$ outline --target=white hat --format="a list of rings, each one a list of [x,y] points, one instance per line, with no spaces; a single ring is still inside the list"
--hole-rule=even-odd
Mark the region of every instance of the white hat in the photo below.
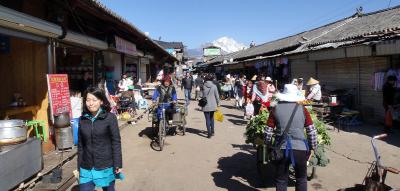
[[[295,102],[304,101],[305,99],[305,97],[300,94],[299,95],[299,91],[296,85],[290,84],[285,84],[284,89],[285,90],[281,93],[279,93],[275,96],[277,97],[279,101]]]
[[[273,81],[270,77],[266,77],[266,79],[264,80],[272,82]]]

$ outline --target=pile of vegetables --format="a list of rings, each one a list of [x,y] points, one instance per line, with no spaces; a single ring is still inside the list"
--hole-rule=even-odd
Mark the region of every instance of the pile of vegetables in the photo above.
[[[326,155],[325,148],[325,146],[327,146],[331,145],[331,139],[328,133],[328,131],[326,127],[326,124],[318,118],[316,114],[310,108],[309,111],[315,127],[317,129],[317,133],[318,147],[316,151],[314,151],[314,154],[310,160],[311,165],[318,166],[327,166],[329,162],[329,160]]]
[[[246,127],[245,138],[246,136],[246,143],[251,144],[253,144],[255,146],[264,144],[264,134],[267,120],[269,116],[269,112],[267,110],[263,110],[257,115],[252,118]]]
[[[318,141],[318,145],[327,145],[327,146],[331,145],[331,139],[329,135],[327,130],[326,125],[324,122],[319,119],[318,118],[316,114],[310,109],[308,109],[310,113],[312,120],[317,131],[318,137],[317,135]]]
[[[325,146],[331,145],[331,139],[329,135],[328,131],[326,127],[326,124],[317,117],[316,113],[309,109],[309,111],[315,127],[317,130],[318,148],[314,155],[310,161],[312,165],[321,166],[326,166],[329,162],[325,154]],[[266,110],[262,110],[259,115],[252,118],[246,127],[245,135],[246,143],[251,144],[256,147],[264,144],[264,136],[266,124],[270,113]]]

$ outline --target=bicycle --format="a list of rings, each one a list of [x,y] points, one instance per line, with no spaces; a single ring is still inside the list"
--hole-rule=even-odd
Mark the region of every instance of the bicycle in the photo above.
[[[388,167],[383,165],[381,161],[381,157],[375,144],[375,140],[384,138],[388,135],[386,134],[383,134],[375,136],[371,139],[371,143],[373,150],[373,152],[375,157],[375,161],[373,161],[367,172],[367,173],[363,181],[363,186],[366,191],[394,191],[398,189],[394,189],[387,185],[385,183],[387,172],[390,172],[394,174],[399,174],[400,172],[399,170],[392,167]]]
[[[160,147],[160,151],[162,151],[165,143],[166,133],[168,126],[168,121],[167,123],[165,112],[166,114],[166,107],[169,107],[171,104],[171,102],[166,102],[168,103],[158,103],[158,108],[161,108],[162,110],[161,115],[158,120],[158,138],[157,136],[159,147]]]
[[[148,121],[152,121],[152,127],[158,129],[156,141],[158,145],[160,151],[162,151],[164,146],[165,140],[165,138],[170,127],[172,127],[172,124],[169,124],[168,120],[166,118],[166,112],[167,108],[174,102],[167,102],[165,103],[159,103],[153,104],[150,108],[148,115]],[[162,109],[160,115],[158,115],[158,109]],[[153,143],[152,146],[154,146]]]

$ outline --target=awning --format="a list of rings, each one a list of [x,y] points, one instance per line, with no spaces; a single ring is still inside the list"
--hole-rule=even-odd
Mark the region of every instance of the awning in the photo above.
[[[0,27],[16,30],[40,36],[45,37],[56,38],[62,35],[62,30],[60,26],[32,16],[13,10],[3,6],[0,6]],[[97,49],[101,50],[105,50],[108,48],[108,44],[106,42],[90,37],[77,33],[71,31],[67,31],[67,35],[62,41],[76,44]]]
[[[60,26],[54,24],[35,17],[7,8],[3,6],[0,6],[0,26],[4,27],[33,34],[41,36],[48,37],[56,38],[62,34],[62,30]]]
[[[108,44],[105,42],[98,39],[80,34],[75,32],[69,31],[67,31],[67,35],[66,36],[62,41],[71,43],[83,46],[90,48],[94,48],[100,50],[104,50],[108,49]]]
[[[37,42],[43,43],[47,43],[48,41],[49,40],[45,37],[40,36],[25,32],[13,30],[13,29],[2,27],[0,27],[0,34],[4,35],[11,36],[28,40],[31,40]]]

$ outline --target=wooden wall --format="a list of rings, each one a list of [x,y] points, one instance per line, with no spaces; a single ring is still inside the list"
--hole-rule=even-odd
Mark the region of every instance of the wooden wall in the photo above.
[[[318,61],[317,62],[317,77],[320,81],[322,85],[326,85],[328,87],[339,89],[350,89],[355,96],[354,103],[357,109],[361,110],[365,118],[374,118],[379,120],[383,118],[384,114],[382,103],[382,91],[375,91],[372,86],[371,82],[374,72],[385,69],[389,67],[388,57],[359,57],[357,58],[348,58]]]
[[[0,108],[7,107],[12,102],[13,94],[17,92],[21,93],[24,99],[28,105],[37,105],[41,107],[37,115],[37,119],[45,121],[48,128],[48,100],[46,76],[47,72],[47,45],[21,39],[10,37],[10,53],[0,53],[0,87],[1,91],[0,98]],[[52,149],[52,145],[49,143],[44,145],[44,151],[48,151]],[[28,119],[31,117],[24,115],[19,116],[15,116],[15,118],[23,118]]]
[[[305,82],[311,77],[316,77],[316,68],[315,61],[312,61],[308,60],[308,58],[307,54],[301,54],[303,55],[298,55],[289,57],[289,61],[291,68],[291,77],[294,78],[298,78],[302,77],[303,78]]]
[[[390,66],[388,57],[360,57],[361,65],[361,103],[364,110],[368,111],[372,108],[373,114],[376,119],[383,119],[385,113],[383,107],[383,98],[382,91],[375,91],[371,84],[372,75],[376,72],[381,70],[386,71]]]

